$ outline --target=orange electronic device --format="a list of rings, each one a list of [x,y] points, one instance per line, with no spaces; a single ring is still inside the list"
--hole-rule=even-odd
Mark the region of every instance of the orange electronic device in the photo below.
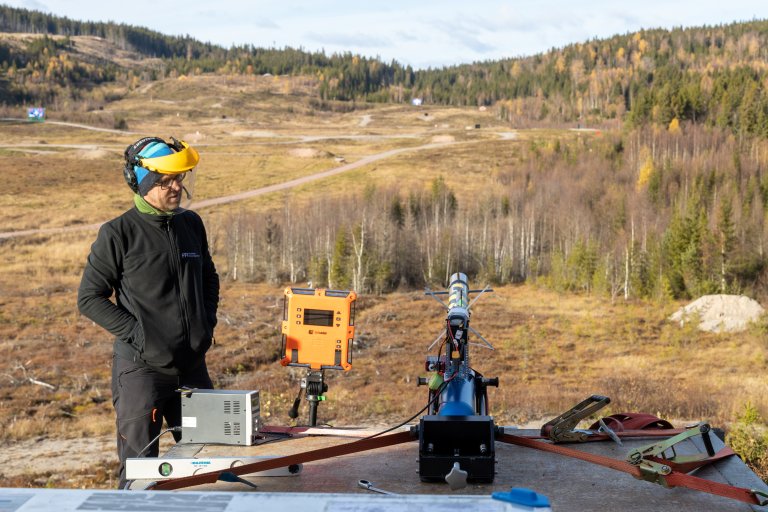
[[[354,303],[357,295],[354,291],[296,288],[286,288],[284,294],[284,315],[282,325],[281,365],[307,367],[312,370],[335,369],[347,371],[351,369],[352,347],[354,332]]]

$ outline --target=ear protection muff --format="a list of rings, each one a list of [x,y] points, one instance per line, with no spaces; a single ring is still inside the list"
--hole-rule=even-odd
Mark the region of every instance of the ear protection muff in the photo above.
[[[124,152],[125,165],[123,171],[124,178],[129,187],[134,193],[138,193],[138,181],[133,167],[141,164],[138,155],[148,144],[155,142],[166,144],[168,143],[162,139],[157,137],[145,137],[128,146]],[[174,138],[173,143],[170,147],[174,148],[179,144]]]

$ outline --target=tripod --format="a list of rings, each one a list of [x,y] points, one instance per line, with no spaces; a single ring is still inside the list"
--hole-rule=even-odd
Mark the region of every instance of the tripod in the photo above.
[[[302,390],[305,390],[305,397],[309,404],[309,426],[315,427],[317,423],[317,408],[320,402],[325,400],[323,393],[327,391],[328,387],[324,380],[324,370],[307,370],[307,376],[302,379],[299,392],[289,413],[289,417],[293,419],[298,418],[298,410],[300,405]]]

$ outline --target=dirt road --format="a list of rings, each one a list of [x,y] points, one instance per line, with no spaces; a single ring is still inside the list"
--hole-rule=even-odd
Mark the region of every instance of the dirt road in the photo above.
[[[380,160],[404,153],[437,148],[460,143],[462,142],[448,142],[444,143],[433,143],[415,147],[395,149],[364,157],[355,162],[343,165],[329,170],[277,184],[237,194],[195,202],[191,205],[191,209],[199,209],[211,206],[225,204],[243,200],[274,192],[285,190],[325,178],[353,170]],[[0,238],[4,234],[0,233]]]
[[[123,130],[103,128],[83,124],[59,121],[46,120],[44,123],[72,127],[95,131],[128,135],[136,134],[138,133]],[[25,123],[30,121],[23,118],[0,118],[0,121],[17,122],[21,122]]]
[[[208,207],[236,202],[274,192],[285,190],[318,180],[353,170],[372,163],[381,160],[405,153],[439,148],[451,145],[471,143],[475,141],[449,141],[447,142],[433,143],[412,147],[394,149],[361,158],[360,160],[325,171],[308,176],[232,195],[193,202],[191,208],[197,210]],[[57,228],[34,229],[15,231],[0,232],[0,239],[6,239],[39,234],[55,234],[82,231],[95,230],[99,228],[103,222],[92,224],[80,225]]]

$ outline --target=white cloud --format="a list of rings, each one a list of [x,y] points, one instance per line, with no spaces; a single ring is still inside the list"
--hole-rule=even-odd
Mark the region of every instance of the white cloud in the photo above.
[[[35,10],[43,12],[50,12],[50,10],[44,2],[39,2],[35,0],[21,0],[16,6],[31,10]]]

